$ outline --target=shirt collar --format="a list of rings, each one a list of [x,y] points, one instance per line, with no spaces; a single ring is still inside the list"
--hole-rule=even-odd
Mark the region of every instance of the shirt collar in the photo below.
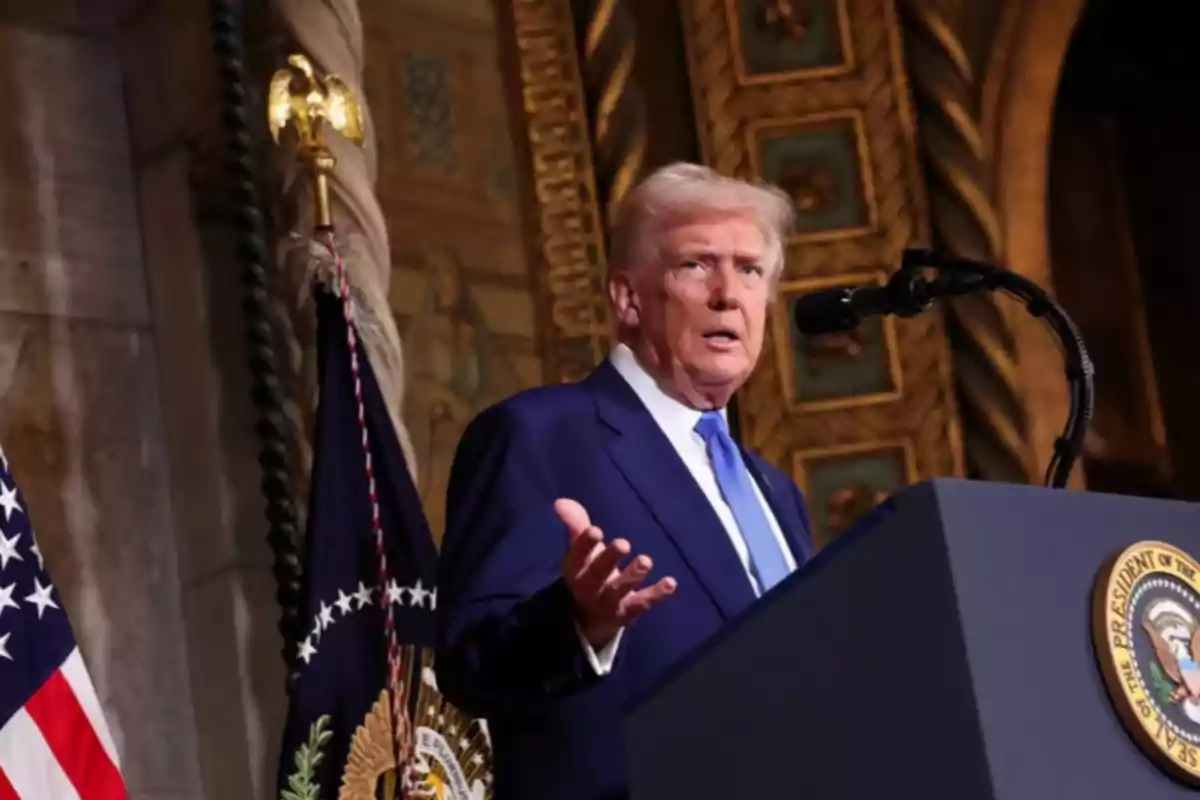
[[[619,342],[610,353],[609,360],[618,373],[625,379],[659,426],[673,439],[694,436],[694,429],[703,412],[690,407],[664,392],[655,380],[640,363],[630,347]],[[726,417],[726,409],[722,408],[719,413]]]

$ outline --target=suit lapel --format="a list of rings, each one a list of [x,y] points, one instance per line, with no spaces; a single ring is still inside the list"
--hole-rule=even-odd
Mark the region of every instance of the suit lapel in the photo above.
[[[743,459],[771,508],[792,553],[798,569],[812,556],[811,547],[807,544],[811,535],[795,504],[788,501],[789,487],[778,486],[760,458],[754,454],[742,449]]]
[[[605,362],[587,379],[596,399],[599,416],[613,432],[606,449],[616,466],[669,537],[700,583],[726,618],[734,616],[754,601],[755,595],[729,538],[706,497],[669,441],[633,391],[610,364]]]

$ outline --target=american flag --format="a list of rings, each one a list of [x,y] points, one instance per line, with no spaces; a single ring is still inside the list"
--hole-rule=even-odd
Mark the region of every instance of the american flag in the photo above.
[[[0,800],[114,800],[128,797],[119,768],[117,752],[63,607],[37,545],[27,508],[13,478],[9,462],[0,449]]]

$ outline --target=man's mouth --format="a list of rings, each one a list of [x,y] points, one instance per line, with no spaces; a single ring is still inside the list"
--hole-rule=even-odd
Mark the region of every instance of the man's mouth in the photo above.
[[[740,340],[740,336],[736,332],[731,329],[723,328],[717,328],[704,333],[703,336],[706,340],[724,342],[735,342]]]

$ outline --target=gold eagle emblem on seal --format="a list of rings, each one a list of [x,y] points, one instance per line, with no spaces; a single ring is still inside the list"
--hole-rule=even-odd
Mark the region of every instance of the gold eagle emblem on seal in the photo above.
[[[374,800],[379,796],[394,797],[397,785],[403,788],[404,796],[413,800],[491,800],[491,740],[485,722],[471,718],[450,704],[438,691],[431,657],[423,657],[412,725],[412,738],[402,737],[411,746],[405,746],[407,763],[398,766],[389,691],[382,691],[353,736],[342,773],[338,800]]]

